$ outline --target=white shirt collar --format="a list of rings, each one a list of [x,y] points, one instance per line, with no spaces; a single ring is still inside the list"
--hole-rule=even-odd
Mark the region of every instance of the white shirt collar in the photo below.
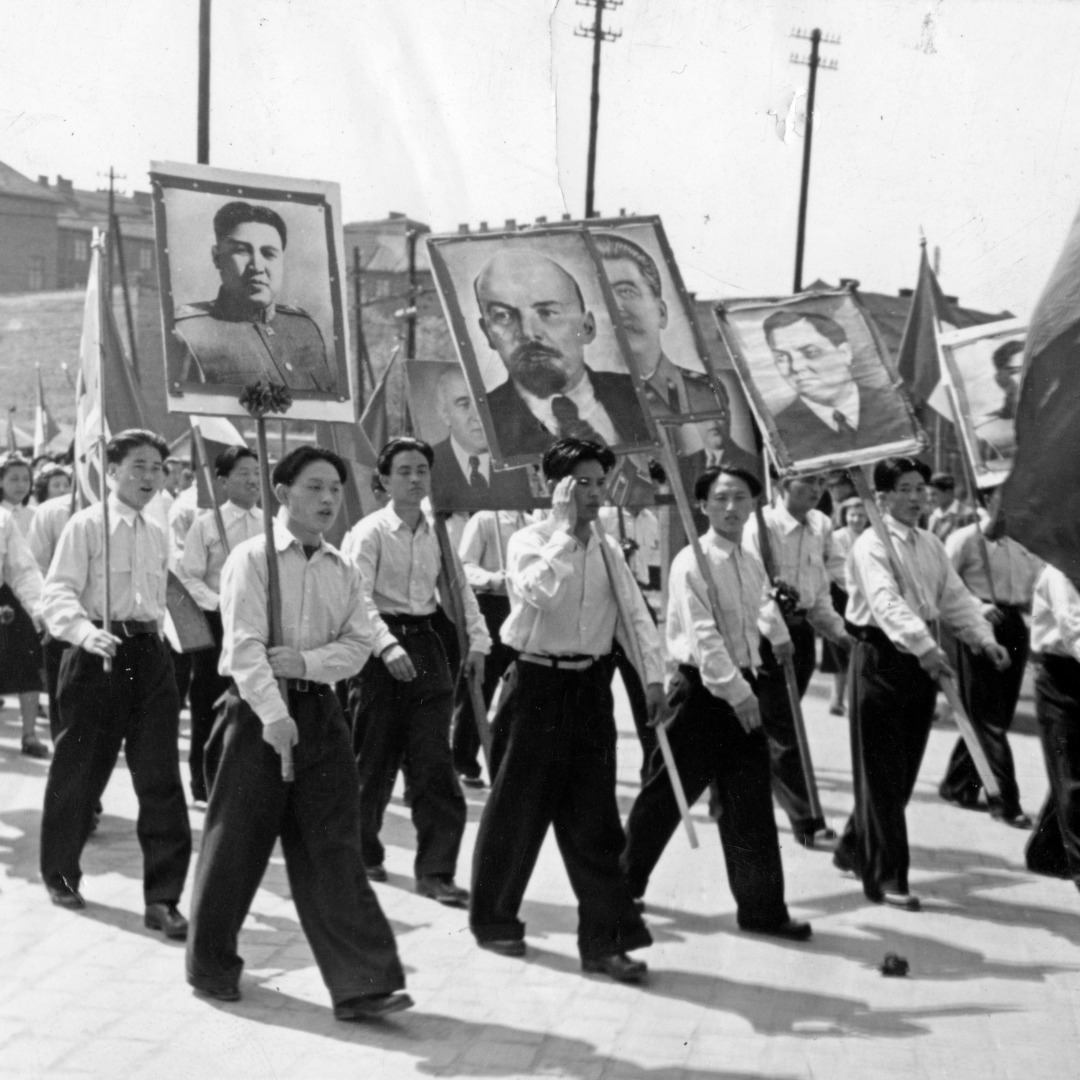
[[[579,416],[583,416],[592,411],[596,402],[595,393],[587,370],[584,376],[572,390],[552,395],[547,398],[540,398],[515,383],[515,387],[531,412],[553,435],[558,433],[558,424],[554,416],[552,400],[555,396],[566,396],[577,406]]]
[[[223,518],[237,520],[247,516],[255,518],[261,518],[261,511],[257,504],[250,509],[245,509],[232,502],[230,499],[220,505],[220,508]]]
[[[896,519],[887,512],[883,514],[883,519],[890,532],[900,539],[909,542],[915,538],[917,531],[915,528],[904,524]]]
[[[776,523],[783,531],[786,534],[790,533],[803,526],[809,526],[809,519],[804,523],[799,522],[788,510],[782,500],[771,508],[771,515]]]
[[[295,544],[299,550],[303,551],[303,544],[288,528],[285,523],[286,508],[281,507],[274,521],[274,541],[275,549],[280,553],[284,553],[291,546]],[[343,559],[338,550],[321,537],[316,554],[328,554]]]
[[[860,398],[857,384],[852,383],[847,389],[839,402],[833,405],[822,405],[805,397],[799,398],[805,405],[835,432],[839,432],[839,426],[834,415],[838,410],[854,429],[858,429],[860,414]]]
[[[478,467],[481,474],[486,480],[490,481],[491,465],[491,457],[488,451],[472,454],[467,451],[451,436],[450,441],[455,457],[466,479],[469,480],[471,476],[471,470],[470,457],[476,457],[479,463]]]
[[[739,545],[724,537],[718,533],[710,526],[702,538],[708,544],[714,546],[726,554],[730,554],[739,549]]]
[[[379,513],[383,514],[390,525],[392,530],[395,531],[402,529],[410,533],[414,532],[395,511],[392,503],[388,503]],[[429,528],[429,523],[427,514],[422,512],[420,516],[420,520],[417,527],[417,532],[425,530]]]
[[[110,533],[115,532],[121,520],[134,529],[136,519],[141,517],[145,523],[147,519],[142,510],[137,510],[119,499],[114,490],[108,497],[108,507],[110,518]]]

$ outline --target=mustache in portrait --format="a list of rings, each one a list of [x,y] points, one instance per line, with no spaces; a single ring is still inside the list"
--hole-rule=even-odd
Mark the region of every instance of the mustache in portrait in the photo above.
[[[508,367],[514,380],[526,390],[541,398],[546,398],[558,393],[565,388],[568,374],[553,361],[564,358],[561,351],[535,342],[525,342],[515,348],[508,358]]]

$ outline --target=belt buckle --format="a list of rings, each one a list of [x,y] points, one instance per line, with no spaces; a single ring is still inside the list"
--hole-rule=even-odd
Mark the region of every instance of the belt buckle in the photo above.
[[[302,693],[307,693],[311,692],[311,682],[305,678],[301,678],[292,680],[294,689]]]
[[[128,630],[126,620],[119,620],[115,621],[110,621],[110,627],[119,627],[119,634],[124,637],[129,638],[133,637]]]

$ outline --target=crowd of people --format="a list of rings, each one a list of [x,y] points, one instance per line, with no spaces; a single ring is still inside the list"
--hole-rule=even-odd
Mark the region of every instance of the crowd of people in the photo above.
[[[578,904],[581,968],[632,984],[647,979],[647,965],[629,954],[652,943],[644,915],[648,883],[681,818],[672,766],[691,805],[709,789],[740,929],[801,943],[813,930],[788,913],[774,799],[799,843],[832,851],[837,869],[860,877],[867,900],[914,912],[905,814],[926,748],[942,678],[955,678],[996,784],[989,798],[965,741],[958,741],[939,789],[943,799],[1031,833],[1028,867],[1080,883],[1080,595],[1070,580],[994,530],[994,505],[960,504],[953,479],[912,458],[892,457],[874,466],[875,506],[864,505],[842,475],[785,477],[768,499],[755,472],[720,459],[696,476],[692,498],[709,527],[671,561],[664,611],[653,611],[656,517],[604,506],[615,455],[598,442],[564,437],[542,455],[552,509],[534,514],[489,509],[470,516],[455,543],[431,507],[433,449],[415,438],[394,438],[381,449],[373,484],[381,507],[352,525],[339,550],[325,539],[342,509],[349,466],[331,450],[303,445],[276,461],[271,478],[279,512],[268,524],[259,505],[260,463],[252,449],[231,446],[215,460],[217,508],[200,510],[190,470],[155,433],[130,429],[108,441],[109,500],[80,509],[65,466],[10,454],[0,462],[0,693],[19,695],[24,755],[50,757],[37,731],[39,693],[47,691],[52,749],[40,835],[41,876],[53,904],[83,909],[81,856],[122,745],[138,801],[146,926],[187,943],[187,979],[198,994],[228,1002],[241,997],[240,930],[279,839],[298,915],[340,1020],[367,1020],[411,1006],[393,933],[370,882],[386,881],[383,820],[400,772],[416,834],[415,891],[437,903],[465,909],[477,946],[510,957],[527,953],[520,909],[544,839],[552,827]],[[834,677],[830,712],[849,720],[855,805],[835,848],[815,803],[800,751],[796,707],[819,663],[817,637],[824,639],[820,667]],[[1051,790],[1036,823],[1023,811],[1007,736],[1029,654],[1037,660],[1036,703]],[[617,670],[626,685],[643,748],[642,786],[624,825],[616,800],[616,732],[611,682]],[[175,652],[165,634],[170,569],[203,611],[213,646]],[[194,849],[179,752],[182,703],[190,704],[189,792],[206,810],[187,919],[179,910]],[[467,887],[457,882],[468,787],[483,788],[482,747],[490,778]],[[271,609],[268,582],[275,567],[281,610]],[[658,727],[668,734],[670,763],[656,744]],[[109,601],[102,553],[107,509]]]

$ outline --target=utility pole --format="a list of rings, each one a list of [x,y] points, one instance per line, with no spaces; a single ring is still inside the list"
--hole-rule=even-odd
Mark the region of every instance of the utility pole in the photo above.
[[[209,164],[210,65],[210,44],[211,0],[200,0],[198,54],[199,58],[198,75],[197,132],[197,164]]]
[[[417,283],[416,260],[416,246],[419,236],[418,229],[407,229],[406,238],[408,257],[408,306],[405,313],[407,318],[406,329],[406,359],[415,359],[417,313]]]
[[[809,59],[793,53],[790,57],[790,62],[809,66],[810,70],[807,103],[806,121],[798,219],[796,253],[793,292],[802,292],[802,280],[806,222],[816,86],[816,76],[819,67],[829,70],[837,70],[838,62],[830,59],[823,60],[819,59],[819,46],[822,42],[832,45],[840,45],[839,35],[823,37],[821,30],[815,27],[808,35],[803,29],[792,31],[791,37],[810,41],[811,49]]]
[[[575,36],[593,39],[593,54],[589,136],[585,202],[585,219],[596,216],[594,205],[594,189],[599,107],[599,91],[601,47],[604,42],[613,42],[621,36],[621,32],[604,30],[602,24],[604,11],[621,7],[623,0],[575,0],[578,6],[596,8],[592,27],[582,23],[574,32]]]

